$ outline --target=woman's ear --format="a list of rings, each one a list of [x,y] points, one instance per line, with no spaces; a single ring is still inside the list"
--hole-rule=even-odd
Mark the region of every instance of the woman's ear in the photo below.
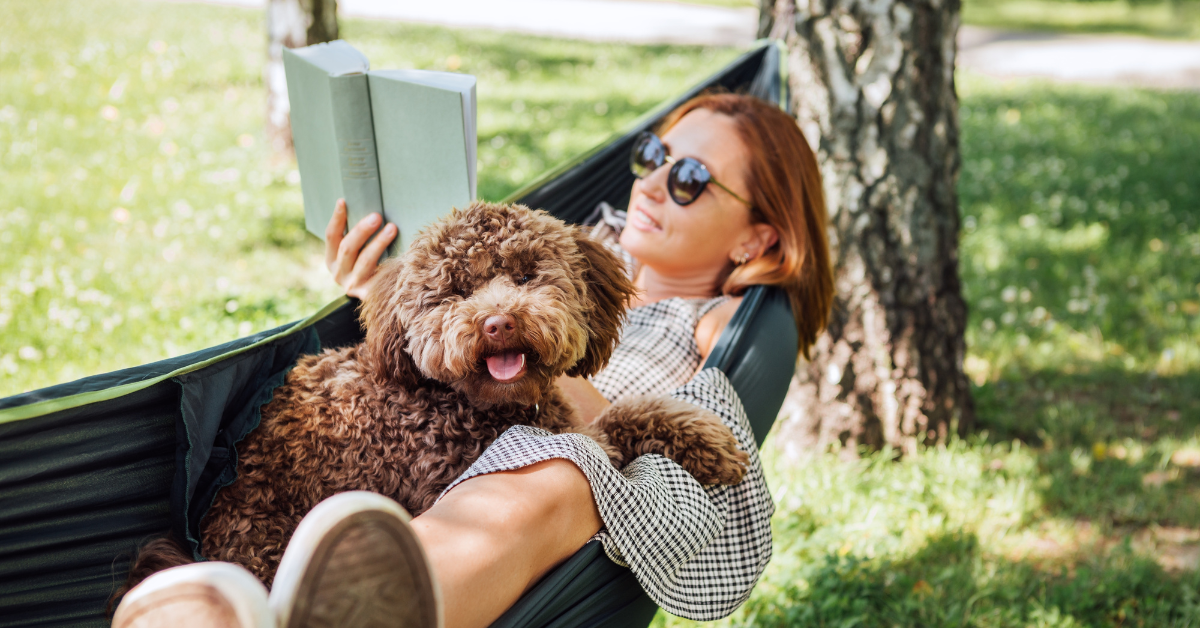
[[[767,223],[756,223],[750,226],[754,231],[759,247],[759,254],[764,253],[779,241],[779,236],[778,231],[774,226]]]
[[[606,365],[619,338],[622,323],[630,300],[636,290],[620,260],[600,243],[590,238],[583,229],[575,228],[575,240],[589,267],[585,274],[585,279],[589,304],[588,318],[589,334],[585,354],[566,374],[574,377],[594,375]]]
[[[736,263],[739,258],[744,256],[748,259],[755,259],[764,254],[779,241],[778,230],[773,226],[766,223],[754,223],[747,226],[746,231],[738,246],[731,255],[731,259]]]
[[[396,384],[415,383],[418,379],[417,369],[405,348],[406,343],[401,317],[401,299],[399,295],[402,267],[400,259],[392,258],[380,265],[377,271],[378,275],[371,291],[361,303],[360,320],[366,335],[361,356],[370,371]]]

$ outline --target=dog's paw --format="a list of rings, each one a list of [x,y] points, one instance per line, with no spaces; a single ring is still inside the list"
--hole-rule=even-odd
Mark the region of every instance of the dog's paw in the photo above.
[[[736,440],[727,428],[714,415],[713,420],[714,425],[707,426],[688,437],[692,444],[684,450],[678,463],[702,484],[735,485],[743,480],[749,461],[749,455],[737,448]]]
[[[611,446],[617,449],[627,461],[648,453],[660,454],[674,461],[691,474],[702,484],[732,485],[742,481],[750,457],[737,448],[737,441],[731,432],[716,415],[688,403],[667,397],[641,397],[613,403],[597,420],[596,424],[607,434]]]

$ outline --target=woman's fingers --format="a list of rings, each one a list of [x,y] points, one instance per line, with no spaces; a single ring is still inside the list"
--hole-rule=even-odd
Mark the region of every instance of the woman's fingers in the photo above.
[[[374,213],[362,219],[346,233],[347,207],[344,199],[339,199],[326,231],[326,264],[335,281],[346,289],[347,294],[362,299],[368,292],[380,258],[386,248],[397,236],[397,228],[393,225],[388,225],[379,233],[379,237],[367,244],[372,234],[379,230],[382,220],[380,214]]]
[[[361,251],[351,273],[347,293],[351,296],[361,299],[365,298],[373,285],[379,260],[388,246],[395,240],[399,229],[393,224],[387,224],[374,239],[369,242]]]
[[[342,280],[352,272],[359,257],[364,244],[379,227],[382,221],[381,216],[377,213],[373,213],[364,218],[349,231],[342,240],[338,248],[335,265],[331,270],[340,284],[345,285]]]
[[[333,272],[346,225],[346,204],[344,199],[339,199],[335,205],[335,209],[326,230],[325,245],[325,256],[327,268]]]

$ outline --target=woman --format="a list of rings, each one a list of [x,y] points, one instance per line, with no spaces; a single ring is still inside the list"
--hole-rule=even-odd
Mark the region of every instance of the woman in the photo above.
[[[703,489],[675,464],[662,458],[636,461],[638,481],[628,482],[606,464],[594,464],[590,453],[538,435],[506,433],[432,508],[412,521],[440,587],[447,626],[487,626],[527,589],[598,533],[610,557],[627,563],[654,600],[672,612],[701,620],[727,615],[746,598],[770,555],[770,500],[740,403],[719,370],[698,371],[740,303],[742,290],[753,284],[779,285],[788,292],[804,356],[827,320],[833,291],[825,229],[826,213],[819,174],[813,154],[794,121],[775,106],[749,97],[725,94],[696,97],[671,113],[660,126],[661,139],[648,133],[639,139],[631,161],[636,176],[624,225],[611,213],[595,235],[613,238],[616,250],[627,255],[638,290],[621,341],[607,369],[589,381],[564,377],[559,383],[588,421],[622,395],[669,393],[712,410],[725,419],[753,458],[745,481],[734,487]],[[346,207],[340,201],[327,231],[327,265],[350,296],[362,297],[371,290],[376,261],[397,233],[393,224],[380,229],[379,215],[369,216],[344,235]],[[654,520],[639,520],[639,513],[656,513]],[[683,512],[680,503],[696,506]]]

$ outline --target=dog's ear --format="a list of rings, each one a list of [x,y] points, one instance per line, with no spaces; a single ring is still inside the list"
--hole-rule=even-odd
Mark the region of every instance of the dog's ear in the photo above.
[[[362,358],[372,372],[396,384],[414,384],[418,379],[416,366],[405,349],[406,342],[401,317],[402,300],[399,294],[403,266],[400,259],[394,258],[380,264],[374,286],[361,305],[360,321],[365,331]]]
[[[585,355],[566,373],[571,376],[592,376],[606,365],[617,342],[629,300],[635,294],[635,288],[620,260],[600,243],[593,239],[582,229],[575,228],[575,239],[579,250],[585,258],[589,267],[585,274],[590,308],[588,314],[589,335]]]

